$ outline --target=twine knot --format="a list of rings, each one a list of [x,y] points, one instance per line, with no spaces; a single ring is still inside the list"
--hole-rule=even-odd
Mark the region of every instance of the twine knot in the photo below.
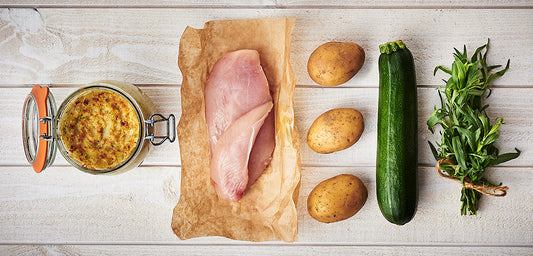
[[[491,196],[502,197],[506,195],[508,188],[507,186],[493,186],[479,185],[475,184],[468,178],[464,178],[463,182],[459,179],[451,176],[444,170],[440,168],[441,163],[446,163],[452,165],[454,164],[450,160],[446,159],[440,159],[436,164],[436,170],[442,177],[462,183],[464,188],[471,189],[475,190],[483,194]],[[452,168],[455,169],[454,165]]]

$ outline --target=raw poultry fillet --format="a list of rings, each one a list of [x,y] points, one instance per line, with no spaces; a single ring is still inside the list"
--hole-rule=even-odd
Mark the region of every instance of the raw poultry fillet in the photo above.
[[[210,173],[219,198],[234,201],[239,201],[247,187],[251,186],[262,173],[270,162],[275,145],[274,138],[274,131],[273,102],[269,90],[268,82],[261,66],[258,52],[254,50],[240,50],[224,54],[215,64],[207,79],[205,88],[206,119],[211,158]]]

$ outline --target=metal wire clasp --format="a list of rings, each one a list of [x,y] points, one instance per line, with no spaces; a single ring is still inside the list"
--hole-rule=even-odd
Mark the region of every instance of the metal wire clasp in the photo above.
[[[151,115],[148,120],[144,120],[146,127],[145,139],[149,140],[151,144],[155,146],[163,144],[168,139],[171,143],[175,141],[176,136],[175,121],[175,116],[171,113],[167,119],[163,115],[155,113]],[[166,121],[166,136],[155,136],[152,130],[156,123]]]
[[[47,141],[54,141],[54,135],[55,129],[54,120],[54,116],[46,116],[40,119],[38,120],[44,124],[45,124],[49,122],[51,125],[50,134],[48,134],[44,133],[44,134],[38,137]]]

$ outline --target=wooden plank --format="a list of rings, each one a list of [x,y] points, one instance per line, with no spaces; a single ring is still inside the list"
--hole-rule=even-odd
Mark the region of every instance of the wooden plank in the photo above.
[[[506,255],[521,256],[530,256],[533,252],[532,247],[467,247],[447,246],[443,247],[421,246],[418,247],[414,246],[409,247],[403,246],[341,246],[337,245],[327,246],[301,246],[288,244],[281,246],[271,246],[260,244],[254,245],[197,245],[185,246],[163,245],[0,245],[0,254],[5,255],[63,255],[67,256],[72,255],[123,255],[127,256],[134,255],[195,255],[202,256],[207,254],[212,255],[239,255],[245,252],[249,255],[265,256],[290,255],[369,255],[425,256],[430,255],[440,256],[457,255],[504,256]]]
[[[118,175],[102,175],[96,176],[80,172],[70,168],[54,168],[38,174],[32,173],[25,168],[16,168],[2,167],[0,176],[2,177],[1,189],[1,206],[0,242],[5,243],[64,243],[78,241],[106,242],[117,241],[127,242],[152,241],[170,241],[178,239],[173,235],[170,225],[172,210],[179,197],[179,168],[162,167],[140,168]]]
[[[386,0],[372,1],[368,0],[360,1],[350,1],[348,0],[332,1],[332,3],[323,3],[311,0],[286,0],[279,4],[285,7],[296,7],[300,6],[309,8],[314,7],[326,8],[330,7],[341,8],[392,8],[402,9],[409,8],[436,8],[440,9],[457,8],[500,8],[519,7],[526,8],[532,5],[531,1],[517,0],[498,0],[484,1],[476,0],[467,2],[455,0],[444,1],[440,0],[431,0],[427,1],[423,0]]]
[[[302,165],[307,166],[374,166],[376,150],[377,102],[378,88],[318,88],[298,87],[295,94],[295,115],[301,141],[301,148]],[[530,98],[533,93],[533,88],[496,88],[486,102],[490,104],[489,115],[494,121],[497,116],[503,116],[505,123],[501,128],[501,136],[497,142],[502,153],[512,151],[515,147],[523,151],[520,157],[504,164],[506,166],[531,166],[533,157],[533,115],[533,106],[530,102]],[[314,120],[323,112],[337,107],[348,107],[355,108],[361,111],[365,120],[365,130],[360,140],[351,148],[330,154],[319,154],[314,152],[307,146],[306,139],[308,130]],[[22,145],[21,128],[21,116],[24,99],[29,92],[30,88],[3,88],[0,94],[0,120],[2,134],[10,134],[6,138],[0,141],[0,165],[27,165]],[[433,110],[433,106],[439,102],[437,91],[432,88],[419,88],[419,163],[425,166],[434,165],[435,161],[427,144],[428,140],[434,142],[439,139],[438,133],[432,135],[427,128],[426,122]],[[155,103],[156,111],[166,115],[174,113],[178,120],[181,113],[179,86],[140,86]],[[178,142],[174,142],[151,148],[151,152],[144,162],[145,165],[180,165],[179,150]],[[76,87],[69,88],[62,87],[51,89],[58,104],[69,94],[74,91]],[[64,166],[68,163],[58,154],[55,164]]]
[[[371,167],[317,168],[306,167],[303,171],[298,207],[299,231],[299,242],[295,245],[345,245],[378,246],[386,245],[405,246],[529,246],[533,243],[533,219],[529,217],[533,214],[533,196],[530,192],[532,168],[495,168],[488,173],[488,179],[502,182],[511,188],[505,198],[481,198],[478,216],[459,216],[460,185],[436,175],[434,168],[419,168],[420,195],[417,215],[411,222],[401,227],[387,222],[380,214],[375,195],[375,169]],[[243,243],[217,237],[207,237],[181,241],[172,233],[170,226],[172,211],[179,197],[180,171],[178,167],[141,167],[120,175],[92,175],[66,168],[58,168],[39,174],[32,173],[21,167],[0,167],[0,237],[1,244],[77,244],[210,245],[214,244],[227,245]],[[350,173],[360,177],[368,189],[368,200],[362,209],[350,219],[340,222],[327,224],[318,222],[310,217],[306,210],[307,195],[316,184],[325,179],[343,173]],[[284,245],[280,241],[263,245]]]
[[[221,2],[214,0],[195,0],[191,1],[183,0],[147,0],[139,1],[117,0],[104,0],[96,1],[84,0],[80,1],[64,0],[39,1],[31,0],[13,1],[7,0],[0,0],[0,7],[18,7],[16,8],[33,7],[60,8],[66,6],[70,8],[92,8],[96,7],[101,8],[155,8],[233,8],[243,8],[241,7],[252,8],[281,7],[276,0],[254,0],[250,1],[242,0],[233,0]],[[516,0],[520,2],[524,0]]]
[[[93,1],[49,0],[45,1],[29,0],[14,1],[6,0],[0,0],[0,7],[64,7],[64,6],[81,8],[86,7],[128,7],[177,8],[189,8],[193,7],[212,8],[225,8],[229,7],[238,8],[246,7],[265,8],[401,8],[475,8],[522,8],[531,7],[532,3],[527,0],[494,0],[490,1],[474,0],[467,2],[455,0],[445,2],[438,0],[428,0],[424,1],[418,0],[385,0],[373,1],[369,0],[353,1],[348,0],[328,2],[320,2],[308,0],[265,0],[243,1],[224,1],[223,5],[219,1],[211,0],[197,0],[193,1],[175,0],[146,0],[133,2],[125,0],[117,0]]]
[[[180,84],[182,78],[177,66],[178,41],[186,26],[201,28],[206,21],[217,19],[263,18],[274,17],[293,17],[297,19],[292,39],[291,62],[299,85],[316,85],[308,76],[306,66],[308,57],[317,46],[328,41],[352,41],[361,45],[366,51],[366,63],[355,78],[346,83],[343,87],[378,87],[377,61],[379,44],[392,40],[403,39],[414,54],[418,85],[434,86],[442,84],[442,74],[433,77],[434,67],[438,65],[451,65],[453,47],[461,48],[466,43],[470,50],[485,43],[487,38],[491,39],[491,51],[488,64],[504,64],[510,57],[511,68],[505,76],[494,81],[496,86],[524,87],[531,86],[532,74],[523,70],[533,70],[533,52],[526,49],[533,44],[533,9],[334,9],[335,17],[331,17],[332,9],[242,9],[238,11],[232,9],[101,9],[97,8],[81,9],[0,9],[0,75],[2,85],[33,83],[68,83],[81,84],[101,79],[114,79],[140,84]]]

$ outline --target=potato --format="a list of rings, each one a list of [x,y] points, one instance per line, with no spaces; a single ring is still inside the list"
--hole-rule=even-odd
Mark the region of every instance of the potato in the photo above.
[[[357,110],[350,108],[336,108],[328,111],[322,114],[314,121],[309,130],[307,136],[307,141],[310,148],[318,153],[326,154],[346,149],[350,147],[356,143],[362,135],[364,128],[364,122],[362,114]]]
[[[310,215],[315,219],[321,222],[328,223],[335,222],[347,219],[351,217],[360,210],[367,200],[368,193],[366,187],[358,177],[350,174],[342,174],[320,182],[310,193],[307,202],[307,208]]]
[[[349,80],[360,70],[364,63],[365,55],[363,48],[356,44],[351,42],[329,42],[320,46],[311,54],[307,64],[308,72],[313,81],[321,85],[328,86],[334,86],[342,84]]]

